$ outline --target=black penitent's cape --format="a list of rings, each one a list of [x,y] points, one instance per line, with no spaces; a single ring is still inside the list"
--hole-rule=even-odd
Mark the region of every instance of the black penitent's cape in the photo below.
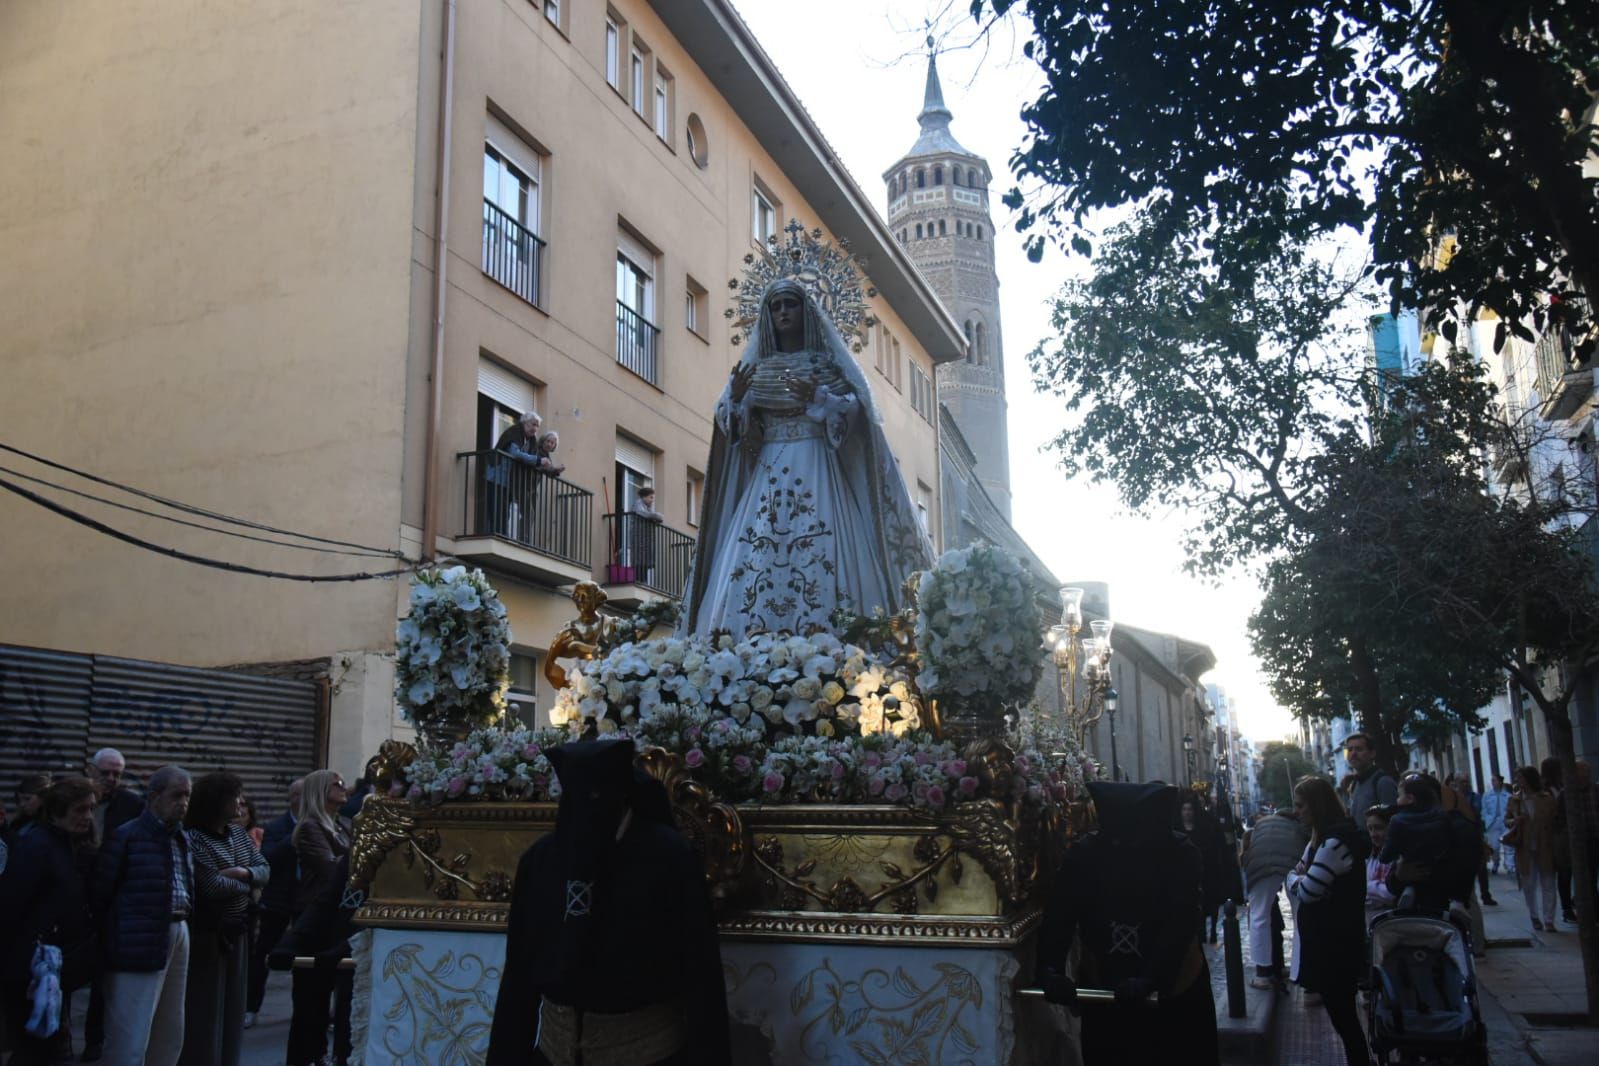
[[[565,745],[549,755],[563,787],[555,831],[525,852],[518,866],[507,933],[507,952],[495,1009],[486,1066],[518,1066],[534,1062],[540,1004],[544,998],[586,1012],[621,1013],[670,1002],[680,1004],[691,1041],[685,1051],[671,1060],[718,1066],[730,1063],[728,1023],[717,932],[699,860],[673,824],[663,787],[633,770],[633,744],[628,741],[593,741]],[[628,809],[633,811],[619,841],[616,836]]]
[[[1073,942],[1080,937],[1084,951],[1077,980],[1081,987],[1115,989],[1130,984],[1159,992],[1161,1005],[1085,1004],[1082,1008],[1082,1049],[1085,1066],[1117,1063],[1181,1063],[1185,1066],[1209,1066],[1220,1063],[1214,1005],[1207,964],[1197,938],[1203,895],[1201,860],[1196,847],[1172,829],[1178,791],[1170,786],[1097,782],[1087,785],[1098,817],[1098,829],[1070,848],[1057,875],[1045,918],[1038,956],[1039,983],[1049,976],[1070,976],[1067,961]]]

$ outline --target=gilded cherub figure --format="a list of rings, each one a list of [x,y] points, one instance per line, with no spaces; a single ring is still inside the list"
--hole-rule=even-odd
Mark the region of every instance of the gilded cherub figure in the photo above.
[[[568,679],[566,670],[559,662],[560,658],[590,660],[601,654],[610,640],[613,621],[599,615],[600,607],[607,601],[607,594],[595,581],[582,581],[573,588],[572,597],[580,615],[568,623],[557,635],[550,645],[544,667],[545,679],[558,690],[565,687]]]

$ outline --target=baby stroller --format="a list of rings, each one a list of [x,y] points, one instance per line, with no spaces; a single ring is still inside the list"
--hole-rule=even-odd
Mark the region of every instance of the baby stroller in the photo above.
[[[1371,993],[1368,1002],[1368,1029],[1374,1054],[1381,1063],[1425,1063],[1487,1066],[1486,1035],[1480,1018],[1473,961],[1466,931],[1453,918],[1423,911],[1397,910],[1374,919],[1370,931]]]

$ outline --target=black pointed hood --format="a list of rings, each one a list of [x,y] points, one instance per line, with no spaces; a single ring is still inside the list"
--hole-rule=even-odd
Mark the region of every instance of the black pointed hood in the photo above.
[[[1117,843],[1138,844],[1168,838],[1177,813],[1178,791],[1174,786],[1152,783],[1090,782],[1087,787],[1095,808],[1098,830],[1105,837]]]

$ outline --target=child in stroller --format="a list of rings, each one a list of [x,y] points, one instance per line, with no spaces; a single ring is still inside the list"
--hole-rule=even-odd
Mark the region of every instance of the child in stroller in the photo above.
[[[1488,1062],[1485,1035],[1479,1011],[1474,969],[1465,914],[1457,911],[1447,914],[1410,908],[1414,895],[1407,890],[1396,909],[1374,918],[1370,930],[1371,995],[1368,1001],[1368,1030],[1373,1052],[1381,1063],[1456,1063],[1485,1066]]]

